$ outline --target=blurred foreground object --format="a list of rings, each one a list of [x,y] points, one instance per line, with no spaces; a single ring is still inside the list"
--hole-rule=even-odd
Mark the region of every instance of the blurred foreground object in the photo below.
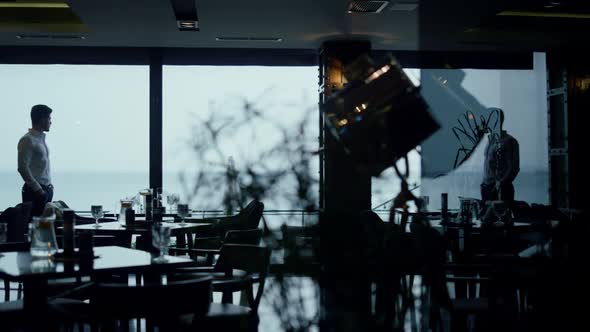
[[[390,57],[389,61],[381,66],[375,66],[373,60],[364,54],[343,70],[349,83],[345,88],[331,96],[322,107],[329,130],[342,144],[344,149],[358,167],[373,176],[378,176],[382,171],[391,166],[400,158],[404,156],[441,127],[430,114],[428,106],[420,94],[418,88],[413,85],[396,60]]]

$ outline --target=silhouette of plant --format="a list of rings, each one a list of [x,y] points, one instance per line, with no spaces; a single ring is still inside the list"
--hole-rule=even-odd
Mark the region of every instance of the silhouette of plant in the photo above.
[[[319,177],[312,164],[317,162],[317,134],[312,133],[319,128],[312,120],[317,111],[317,106],[303,108],[299,105],[288,105],[296,108],[302,117],[294,123],[271,117],[272,109],[263,109],[261,105],[265,104],[264,96],[253,100],[245,98],[240,100],[241,109],[227,109],[215,107],[215,103],[209,103],[213,108],[205,119],[196,118],[189,143],[195,162],[199,167],[196,171],[185,171],[178,174],[185,196],[192,202],[207,209],[222,209],[227,214],[233,214],[253,199],[263,201],[266,208],[275,205],[280,209],[299,210],[312,213],[317,211]],[[282,273],[275,273],[265,287],[264,298],[279,319],[282,329],[286,331],[306,331],[319,322],[319,285],[314,278],[298,278],[288,277]],[[273,251],[280,252],[283,244],[276,219],[269,228],[267,218],[263,215],[264,241]],[[231,149],[232,142],[244,143],[247,139],[247,149]],[[289,251],[293,258],[300,256],[296,249]],[[292,216],[284,216],[281,224],[287,223]]]

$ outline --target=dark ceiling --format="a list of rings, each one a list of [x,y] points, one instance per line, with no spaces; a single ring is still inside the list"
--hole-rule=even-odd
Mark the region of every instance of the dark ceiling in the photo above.
[[[369,40],[375,50],[482,51],[519,51],[542,50],[565,45],[580,45],[587,42],[590,29],[590,16],[585,1],[509,0],[414,0],[390,1],[383,11],[377,14],[347,13],[348,0],[249,1],[237,0],[196,0],[199,31],[178,31],[171,0],[68,0],[67,4],[72,15],[56,15],[56,10],[36,11],[37,19],[10,18],[11,13],[0,5],[0,46],[12,48],[22,46],[48,46],[138,48],[252,49],[317,50],[324,41],[346,39]],[[0,0],[0,4],[9,2],[22,3],[26,0]],[[235,41],[216,40],[221,37],[239,39]],[[60,22],[56,17],[69,21]],[[263,42],[258,39],[272,39]],[[281,41],[272,41],[278,37]]]

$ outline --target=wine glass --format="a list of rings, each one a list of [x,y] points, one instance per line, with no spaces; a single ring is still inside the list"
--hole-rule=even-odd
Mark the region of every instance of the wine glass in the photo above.
[[[494,213],[498,219],[497,218],[497,223],[498,225],[503,224],[503,218],[506,214],[508,211],[506,204],[502,201],[495,201],[492,206]]]
[[[169,206],[170,212],[174,211],[173,210],[174,205],[176,205],[179,201],[179,196],[176,194],[171,194],[167,195],[167,202]]]
[[[180,225],[185,225],[185,218],[189,215],[189,211],[188,204],[178,204],[177,207],[177,215],[181,218],[182,218]]]
[[[101,227],[98,221],[99,219],[104,217],[104,213],[102,205],[92,205],[91,208],[91,213],[93,217],[94,219],[95,217],[95,226],[93,226],[97,228]]]
[[[159,256],[154,260],[159,261],[165,261],[165,257],[166,251],[169,245],[170,239],[171,230],[169,226],[162,224],[157,223],[152,226],[152,245],[159,249]]]

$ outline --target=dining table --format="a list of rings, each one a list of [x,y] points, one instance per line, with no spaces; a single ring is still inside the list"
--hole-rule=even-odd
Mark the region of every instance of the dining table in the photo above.
[[[128,247],[131,246],[132,235],[150,235],[152,223],[141,219],[130,225],[126,225],[116,221],[101,222],[97,228],[95,224],[89,224],[75,225],[74,232],[91,232],[96,235],[109,235],[117,237],[120,243]],[[173,222],[164,220],[162,223],[170,228],[170,235],[175,236],[177,240],[177,244],[185,244],[189,248],[193,248],[193,240],[192,235],[197,234],[201,231],[206,231],[213,227],[211,223],[188,222],[183,224],[178,222]]]
[[[63,257],[62,250],[52,256],[39,258],[31,255],[30,251],[8,251],[0,253],[0,279],[23,283],[23,305],[25,311],[38,312],[46,308],[48,296],[48,280],[57,279],[90,277],[92,281],[103,276],[118,274],[137,274],[148,273],[152,275],[157,274],[165,274],[178,268],[194,266],[194,261],[188,257],[168,256],[158,257],[150,252],[117,246],[106,246],[104,247],[95,247],[92,255],[74,255],[70,257]]]

